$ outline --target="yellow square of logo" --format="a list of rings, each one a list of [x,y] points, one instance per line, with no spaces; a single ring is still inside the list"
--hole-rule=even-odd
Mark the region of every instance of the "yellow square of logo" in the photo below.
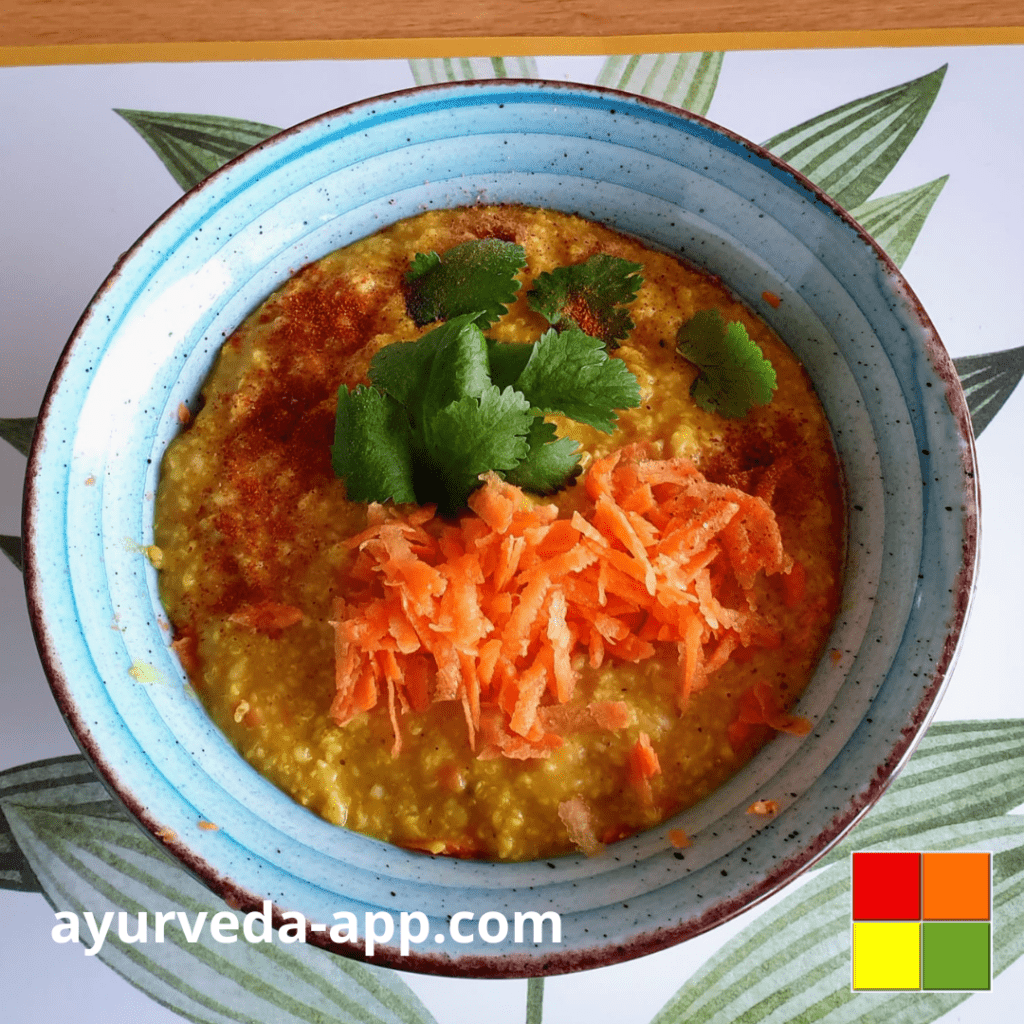
[[[916,922],[893,921],[853,922],[853,989],[858,990],[920,990],[920,924]]]

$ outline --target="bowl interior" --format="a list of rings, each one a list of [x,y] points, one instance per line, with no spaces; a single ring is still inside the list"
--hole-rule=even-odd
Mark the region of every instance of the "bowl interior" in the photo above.
[[[229,165],[179,202],[140,240],[101,288],[64,353],[48,394],[30,467],[26,532],[30,607],[54,692],[88,756],[148,828],[172,830],[171,849],[209,885],[249,909],[266,899],[328,924],[336,911],[421,910],[438,933],[453,912],[561,912],[561,941],[475,943],[426,947],[402,958],[395,944],[378,946],[375,962],[453,974],[529,975],[604,964],[665,946],[709,927],[774,891],[833,843],[883,789],[925,723],[953,658],[973,579],[977,505],[969,422],[954,372],[931,326],[899,274],[862,232],[801,178],[749,144],[703,121],[647,100],[586,87],[504,82],[428,87],[357,104],[291,129]],[[724,787],[668,824],[612,846],[601,856],[519,864],[464,862],[413,854],[328,825],[291,801],[247,766],[207,718],[169,647],[170,633],[144,547],[152,542],[153,499],[162,452],[178,430],[177,408],[195,397],[224,339],[251,310],[301,266],[402,217],[479,201],[552,207],[603,222],[717,274],[786,341],[805,364],[826,410],[846,479],[849,523],[845,590],[829,648],[797,709],[816,724],[805,739],[781,735]],[[758,797],[779,800],[782,812],[772,821],[745,813]],[[682,859],[673,856],[666,832],[680,826],[695,840]],[[760,298],[766,290],[782,298],[777,310]]]

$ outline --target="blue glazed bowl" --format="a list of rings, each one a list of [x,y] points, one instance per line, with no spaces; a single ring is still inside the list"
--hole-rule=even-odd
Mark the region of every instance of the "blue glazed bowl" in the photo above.
[[[396,937],[377,946],[374,963],[451,975],[528,976],[604,965],[665,947],[710,928],[777,890],[833,845],[881,794],[925,727],[953,662],[972,591],[977,548],[978,494],[969,416],[953,367],[928,319],[895,267],[856,224],[808,181],[753,145],[693,115],[641,98],[584,86],[504,81],[444,85],[384,96],[323,115],[271,139],[219,171],[170,209],[116,266],[75,329],[48,390],[31,457],[26,497],[26,582],[37,639],[57,700],[87,755],[143,826],[236,908],[301,912],[309,923],[332,924],[336,912],[420,911],[429,918],[429,939],[403,956]],[[153,498],[161,455],[179,428],[176,410],[196,395],[226,334],[297,268],[402,217],[480,201],[547,206],[601,221],[709,270],[761,315],[803,360],[827,412],[845,476],[849,519],[845,589],[829,649],[797,709],[815,724],[806,738],[781,735],[714,795],[660,827],[614,845],[598,857],[509,864],[458,861],[407,852],[327,824],[290,800],[246,765],[206,716],[171,650],[154,571],[141,551],[152,539]],[[447,920],[455,914],[551,912],[561,913],[561,940],[517,943],[513,926],[502,940],[451,940]],[[672,855],[667,830],[682,827],[694,840],[682,861]],[[767,796],[781,803],[774,820],[745,813],[751,801]],[[309,941],[331,946],[327,932],[310,930]],[[776,310],[760,298],[766,290],[783,299]]]

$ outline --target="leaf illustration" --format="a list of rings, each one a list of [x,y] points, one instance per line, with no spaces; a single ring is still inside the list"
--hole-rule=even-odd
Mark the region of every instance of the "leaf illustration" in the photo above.
[[[28,801],[32,806],[66,805],[107,802],[114,804],[107,791],[86,759],[77,754],[38,761],[0,772],[0,809],[9,802]]]
[[[431,1024],[433,1017],[395,972],[358,963],[302,943],[236,941],[230,945],[215,941],[205,926],[197,942],[190,942],[173,919],[165,928],[165,941],[155,942],[155,912],[184,913],[191,925],[204,910],[210,918],[226,906],[159,850],[104,789],[81,756],[41,762],[0,774],[0,804],[13,836],[54,910],[93,914],[98,922],[106,911],[115,911],[114,924],[96,955],[130,982],[170,1009],[195,1022],[270,1024],[341,1022],[348,1024]],[[117,913],[126,912],[129,937],[137,932],[140,912],[149,912],[149,941],[132,945],[118,937]],[[81,935],[86,949],[96,947],[85,923]]]
[[[0,418],[0,436],[24,455],[28,455],[35,427],[36,420],[33,416],[26,418]],[[20,537],[8,535],[0,535],[0,549],[18,570],[23,570],[23,551]],[[2,879],[3,850],[0,846],[0,879]]]
[[[885,841],[896,841],[938,828],[1004,815],[1024,802],[1024,719],[934,723],[897,779],[848,837],[819,862],[819,867],[845,858],[854,850]]]
[[[819,872],[730,940],[684,985],[655,1018],[653,1024],[753,1024],[770,1019],[795,1024],[874,1024],[895,1019],[904,1024],[928,1024],[971,996],[971,992],[855,992],[851,990],[851,912],[850,863],[848,858]],[[1024,929],[1020,925],[1024,904],[1024,818],[1013,814],[921,832],[899,841],[876,844],[874,850],[993,851],[993,974],[999,973],[1024,953]]]
[[[26,418],[0,418],[0,436],[24,455],[28,456],[31,443],[35,428],[36,420],[35,416]]]
[[[870,200],[849,211],[854,218],[875,238],[897,266],[902,266],[910,251],[922,227],[927,216],[950,176],[946,175],[927,183],[906,191]]]
[[[945,65],[927,75],[840,106],[774,136],[762,145],[804,174],[847,209],[863,204],[883,181],[918,132],[937,94],[947,69]]]
[[[23,554],[21,538],[16,536],[6,535],[0,535],[0,548],[7,557],[15,566],[19,571],[23,571]]]
[[[1024,374],[1024,346],[983,355],[954,358],[954,365],[960,377],[971,416],[975,436],[980,435],[1012,393]]]
[[[409,63],[416,85],[422,85],[453,81],[461,81],[503,78],[521,78],[526,79],[539,77],[534,57],[485,57],[455,58],[410,59]]]
[[[543,1010],[544,977],[528,978],[527,987],[526,1018],[526,1024],[542,1024]]]
[[[657,54],[617,55],[607,57],[596,80],[598,85],[640,94],[672,104],[700,115],[707,113],[716,87],[724,56],[722,52],[707,51]]]
[[[42,892],[42,888],[24,855],[15,840],[2,810],[0,810],[0,889],[31,892]]]
[[[115,109],[147,142],[179,185],[187,191],[228,161],[280,131],[278,127],[234,118],[195,114]]]
[[[33,803],[42,804],[112,803],[107,792],[86,760],[79,754],[37,762],[0,772],[0,888],[19,889],[27,891],[43,891],[27,860],[17,844],[3,811],[4,806],[9,802],[27,799]]]

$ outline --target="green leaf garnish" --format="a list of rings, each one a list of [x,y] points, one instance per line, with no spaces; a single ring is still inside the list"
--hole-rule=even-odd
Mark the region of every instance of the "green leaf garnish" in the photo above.
[[[415,255],[406,276],[406,307],[411,318],[419,327],[438,320],[447,320],[475,310],[480,327],[487,328],[504,315],[521,287],[516,275],[526,264],[525,253],[522,247],[514,243],[488,238],[468,241],[450,249],[441,256],[434,252]]]
[[[420,424],[439,409],[465,395],[479,397],[492,382],[489,376],[488,344],[474,320],[477,313],[471,312],[451,320],[413,342],[394,343],[385,347],[375,354],[371,361],[369,375],[374,385],[406,407],[413,424]]]
[[[466,324],[462,317],[424,335],[415,342],[398,342],[385,346],[372,357],[368,374],[376,387],[385,392],[404,406],[410,406],[421,400],[426,390],[435,357],[446,332],[457,332]]]
[[[488,338],[488,355],[492,382],[501,387],[515,384],[528,363],[534,347],[532,343],[509,342],[498,342]]]
[[[617,342],[627,337],[634,325],[626,309],[620,307],[633,302],[642,283],[642,266],[611,255],[599,253],[582,263],[560,268],[538,275],[528,296],[530,308],[541,314],[560,331],[574,326],[612,347],[617,347]]]
[[[361,386],[350,392],[346,386],[339,388],[336,421],[335,442],[331,450],[333,467],[336,475],[345,479],[348,498],[354,501],[384,501],[391,499],[398,503],[416,501],[413,477],[412,439],[407,416],[403,407],[391,397],[374,389]]]
[[[375,355],[368,369],[372,387],[340,388],[332,460],[336,475],[345,479],[350,500],[436,503],[443,515],[452,515],[463,506],[484,472],[494,470],[516,485],[547,495],[568,484],[578,473],[579,454],[576,442],[557,436],[554,426],[543,421],[544,414],[553,411],[610,432],[616,420],[614,409],[639,405],[639,383],[622,361],[609,358],[601,342],[574,328],[560,334],[552,329],[533,344],[488,343],[476,323],[473,310],[446,323],[413,342],[390,344]]]
[[[579,474],[580,449],[578,444],[569,437],[558,438],[554,425],[547,422],[540,416],[536,416],[527,438],[529,449],[527,456],[513,469],[504,475],[507,482],[542,495],[554,493]]]
[[[502,472],[514,469],[529,453],[528,435],[534,419],[528,401],[512,388],[500,389],[491,384],[479,398],[467,395],[442,408],[426,423],[426,459],[417,478],[417,495],[421,503],[436,502],[442,514],[451,515],[464,505],[468,496],[480,483],[479,476],[489,470]]]
[[[573,320],[547,332],[534,342],[500,342],[485,338],[481,328],[503,316],[519,285],[514,277],[526,262],[521,247],[489,238],[452,248],[442,258],[433,253],[416,255],[408,276],[407,307],[412,317],[443,317],[447,321],[414,341],[386,344],[371,360],[368,374],[372,387],[340,388],[332,460],[336,475],[345,479],[348,497],[355,501],[436,503],[442,515],[452,515],[463,507],[484,474],[492,470],[517,486],[545,495],[555,492],[579,475],[580,446],[570,438],[561,438],[543,416],[556,413],[611,433],[617,420],[615,410],[640,405],[639,383],[623,361],[610,358],[603,341],[584,332]],[[599,257],[584,277],[595,280],[610,278],[611,257]],[[637,266],[617,259],[618,269],[629,277],[629,295],[638,287]]]
[[[550,329],[535,344],[525,368],[515,383],[534,407],[546,413],[558,413],[608,433],[614,431],[617,418],[613,410],[638,406],[640,402],[639,383],[622,360],[610,358],[601,341],[574,327],[560,333]]]
[[[752,406],[769,404],[777,386],[775,370],[771,363],[765,359],[759,347],[748,335],[744,326],[737,321],[727,324],[717,309],[700,311],[681,326],[677,336],[677,351],[699,368],[700,372],[691,389],[691,395],[700,407],[728,418],[743,418]]]
[[[481,398],[492,386],[490,375],[487,343],[481,330],[474,321],[475,313],[468,313],[447,323],[435,332],[440,338],[433,361],[422,402],[423,416],[427,422],[440,410],[465,397]]]

